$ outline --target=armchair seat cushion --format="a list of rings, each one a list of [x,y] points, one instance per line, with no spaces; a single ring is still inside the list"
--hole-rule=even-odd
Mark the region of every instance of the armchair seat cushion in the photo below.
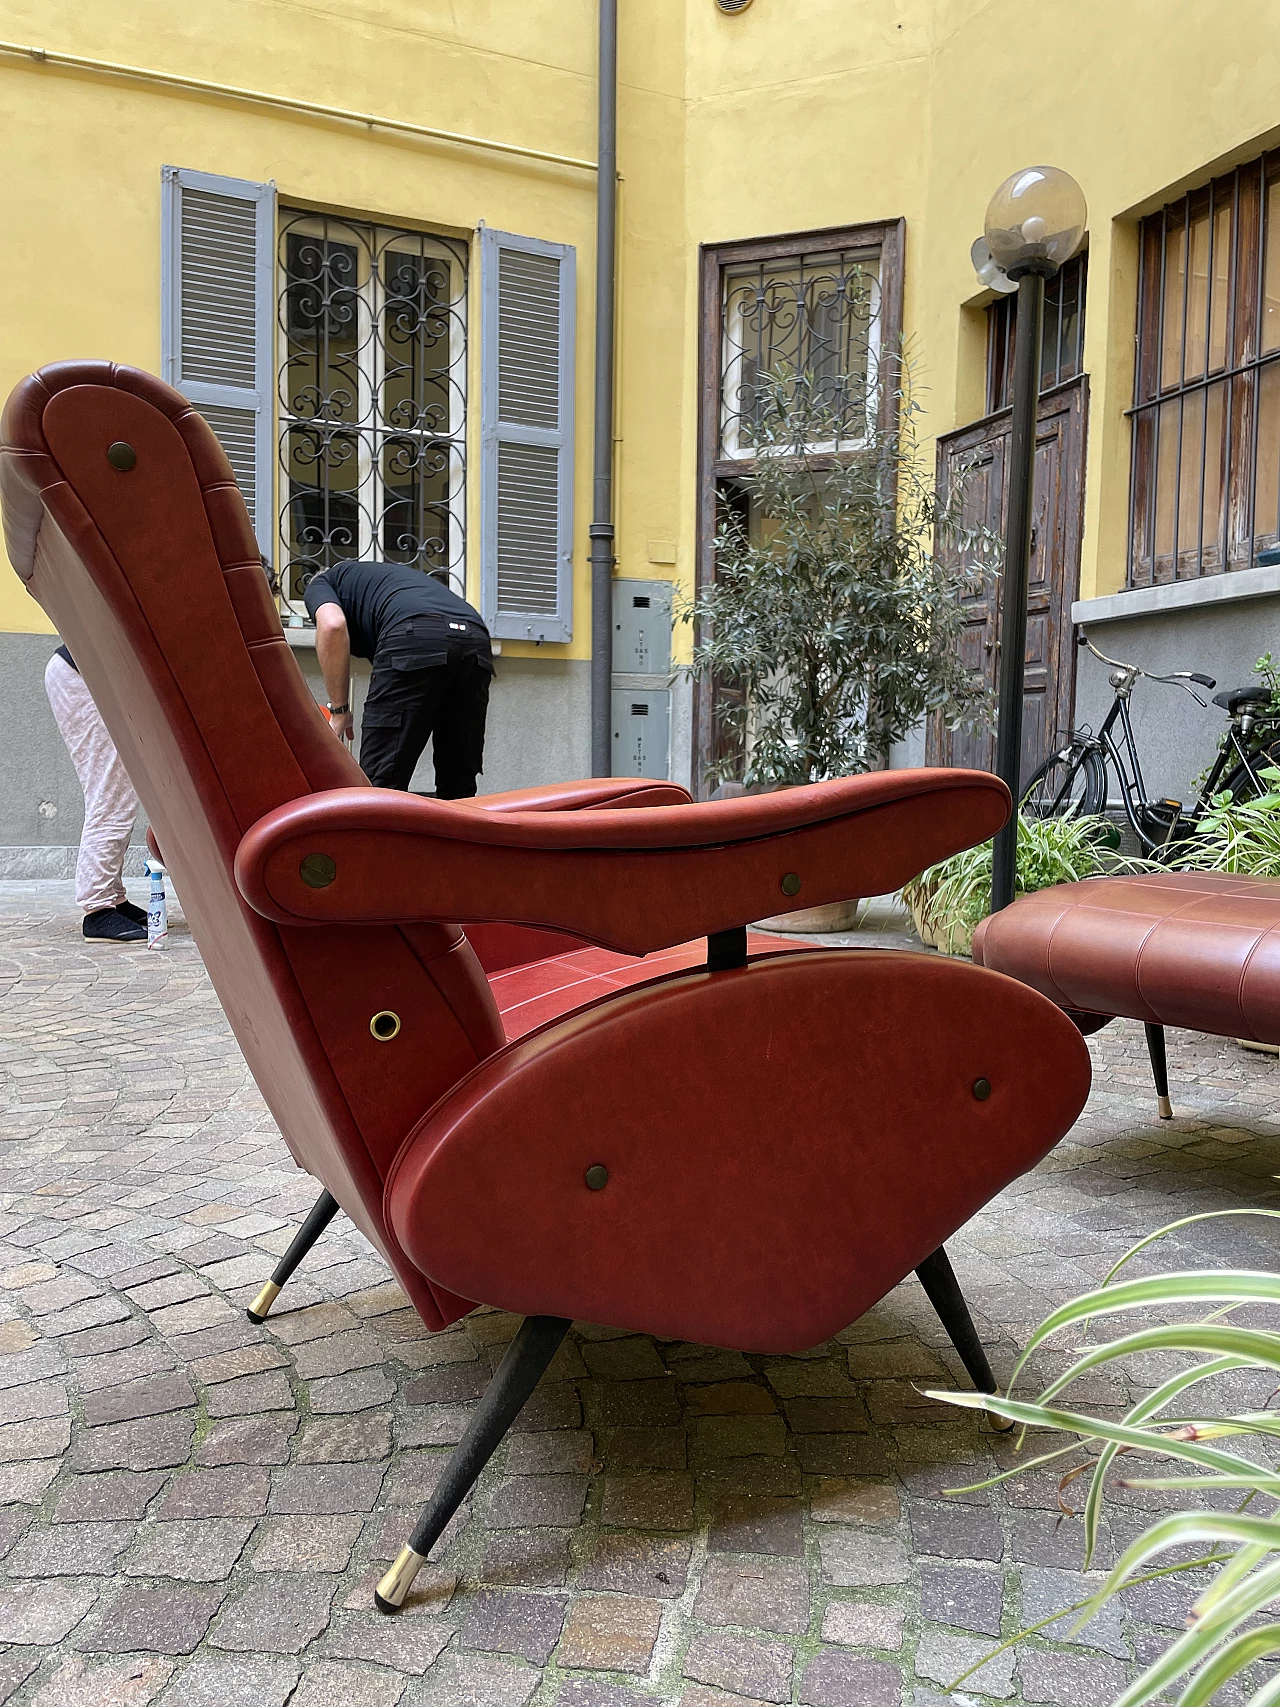
[[[980,925],[972,945],[975,962],[1026,983],[1064,1008],[1267,1042],[1280,1042],[1280,880],[1219,874],[1170,872],[1088,880],[1028,894]]]

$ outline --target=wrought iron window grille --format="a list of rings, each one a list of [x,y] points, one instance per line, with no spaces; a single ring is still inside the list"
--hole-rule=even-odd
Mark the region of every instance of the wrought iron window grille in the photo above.
[[[1141,588],[1247,568],[1280,556],[1280,152],[1273,152],[1223,175],[1141,221],[1135,395],[1130,417],[1132,434],[1128,585]]]
[[[301,616],[303,589],[314,574],[347,557],[411,564],[463,591],[465,559],[467,245],[460,241],[283,209],[278,243],[279,415],[281,598],[287,611]]]
[[[806,446],[813,453],[853,451],[865,444],[876,423],[879,406],[877,374],[881,337],[880,253],[863,249],[805,253],[726,266],[723,272],[719,458],[742,462],[755,458],[763,398],[761,377],[806,379],[809,406],[834,429],[831,437]]]

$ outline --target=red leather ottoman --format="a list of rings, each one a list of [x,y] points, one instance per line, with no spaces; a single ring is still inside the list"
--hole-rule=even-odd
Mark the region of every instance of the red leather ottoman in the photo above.
[[[1165,1064],[1164,1027],[1168,1025],[1266,1043],[1280,1043],[1280,879],[1174,872],[1090,879],[1029,894],[981,923],[972,942],[974,962],[1022,981],[1072,1013],[1087,1033],[1119,1015],[1144,1021],[1161,1118],[1172,1118]]]

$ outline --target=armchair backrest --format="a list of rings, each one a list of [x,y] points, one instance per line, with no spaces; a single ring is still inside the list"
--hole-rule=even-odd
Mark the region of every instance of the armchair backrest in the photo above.
[[[260,917],[239,897],[231,869],[240,837],[263,813],[316,790],[368,786],[360,768],[333,738],[293,658],[269,592],[248,515],[225,455],[208,425],[178,393],[146,373],[101,361],[48,366],[14,389],[0,425],[0,492],[10,561],[66,639],[151,820],[206,967],[251,1069],[295,1158],[325,1184],[392,1265],[429,1325],[439,1326],[468,1306],[427,1282],[399,1249],[382,1220],[382,1181],[403,1138],[439,1096],[504,1040],[489,986],[461,929],[444,926],[280,927]],[[384,1042],[371,1031],[371,1017],[384,1009],[401,1017],[399,1035]]]

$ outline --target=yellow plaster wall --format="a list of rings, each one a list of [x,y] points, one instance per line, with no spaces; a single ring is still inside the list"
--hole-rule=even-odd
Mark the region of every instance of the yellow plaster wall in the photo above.
[[[1092,392],[1081,593],[1112,591],[1123,579],[1138,215],[1223,160],[1248,157],[1276,138],[1280,76],[1280,0],[1231,0],[1231,27],[1199,0],[827,0],[763,0],[728,18],[709,0],[620,0],[620,218],[616,514],[620,573],[691,578],[694,550],[698,245],[899,216],[907,218],[905,326],[919,365],[931,432],[944,432],[981,412],[984,321],[967,254],[991,189],[1016,166],[1047,159],[1075,173],[1090,200],[1090,269],[1085,352]],[[473,231],[480,222],[577,246],[579,307],[575,642],[548,655],[588,656],[594,176],[466,150],[0,59],[0,114],[7,145],[0,213],[12,241],[0,332],[0,394],[30,368],[61,355],[107,355],[155,369],[159,359],[159,185],[163,162],[277,182],[281,196],[383,218]],[[0,37],[325,102],[592,159],[595,148],[595,4],[589,0],[206,0],[199,8],[142,0],[125,9],[93,0],[2,0]],[[46,627],[12,578],[0,575],[0,629]],[[650,541],[676,544],[676,567],[650,562]],[[472,440],[471,537],[478,489]]]

